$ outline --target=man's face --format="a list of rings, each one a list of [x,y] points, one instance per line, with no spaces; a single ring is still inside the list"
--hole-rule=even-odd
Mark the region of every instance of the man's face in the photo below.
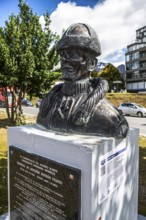
[[[64,80],[72,81],[76,81],[87,77],[89,73],[89,71],[87,69],[87,58],[86,53],[80,50],[70,49],[66,49],[68,50],[64,50],[60,51],[61,63],[62,72],[62,76]]]

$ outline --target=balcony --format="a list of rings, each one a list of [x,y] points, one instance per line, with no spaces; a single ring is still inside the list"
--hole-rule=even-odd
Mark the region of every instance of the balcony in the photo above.
[[[139,58],[146,58],[146,53],[140,53],[139,56]]]
[[[139,81],[140,80],[141,81],[146,80],[146,70],[145,72],[141,72],[137,71],[135,72],[127,73],[126,77],[126,81]]]
[[[141,61],[139,64],[139,68],[142,69],[146,69],[146,62],[141,63]]]

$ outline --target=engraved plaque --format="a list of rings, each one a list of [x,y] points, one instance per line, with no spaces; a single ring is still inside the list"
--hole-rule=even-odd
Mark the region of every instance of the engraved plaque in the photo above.
[[[42,157],[19,149],[11,145],[9,148],[10,161],[9,165],[10,185],[10,220],[80,220],[81,194],[80,190],[81,186],[81,171],[75,168],[70,167]]]

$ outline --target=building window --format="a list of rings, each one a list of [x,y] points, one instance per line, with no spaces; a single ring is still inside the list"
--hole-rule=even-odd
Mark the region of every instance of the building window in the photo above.
[[[126,71],[131,70],[131,63],[128,63],[126,66]]]
[[[139,62],[133,62],[131,67],[132,69],[136,69],[139,68]]]
[[[134,71],[133,76],[133,78],[139,78],[140,76],[139,71]]]
[[[142,72],[142,77],[145,78],[146,78],[146,72]]]
[[[133,83],[132,86],[133,86],[133,90],[137,90],[138,88],[137,83]]]
[[[136,45],[132,45],[134,46],[130,46],[128,49],[129,52],[132,51],[136,50]]]
[[[146,68],[146,62],[141,62],[140,64],[140,68]]]
[[[138,85],[138,89],[144,89],[144,82],[139,82],[137,83]]]
[[[135,53],[134,56],[135,54],[135,59],[139,59],[139,52],[135,52]]]
[[[141,52],[140,54],[140,58],[141,58],[145,57],[146,59],[146,52]]]
[[[132,73],[128,73],[126,77],[128,79],[132,79]]]
[[[130,55],[126,55],[126,62],[130,61]]]
[[[127,83],[127,88],[128,90],[132,90],[132,84],[131,83]]]
[[[131,60],[134,60],[139,58],[139,52],[134,52],[136,53],[131,54]]]
[[[139,59],[139,52],[134,52],[136,53],[133,53],[126,55],[126,60],[127,62],[137,59]]]

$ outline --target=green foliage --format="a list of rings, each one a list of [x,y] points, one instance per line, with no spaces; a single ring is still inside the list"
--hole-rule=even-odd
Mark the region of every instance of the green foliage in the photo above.
[[[50,71],[47,76],[43,84],[43,88],[40,83],[40,85],[39,86],[35,80],[35,79],[34,77],[34,82],[33,82],[35,86],[34,85],[33,90],[30,90],[28,94],[29,94],[30,100],[31,98],[31,101],[33,96],[40,97],[41,99],[42,94],[44,94],[48,92],[55,83],[55,81],[59,79],[60,77],[61,79],[61,72],[52,71],[52,72]]]
[[[98,78],[100,73],[95,70],[91,72],[90,76],[96,78],[97,76]]]
[[[45,23],[44,30],[39,22],[39,16],[33,13],[32,9],[30,8],[24,0],[19,0],[19,6],[20,12],[16,17],[13,13],[6,22],[6,26],[4,28],[0,28],[0,87],[4,87],[6,92],[7,87],[11,88],[12,99],[13,103],[10,114],[9,108],[7,108],[8,118],[16,122],[22,111],[21,106],[21,101],[22,97],[26,94],[33,94],[37,95],[39,90],[40,94],[52,86],[52,81],[56,80],[59,75],[53,73],[53,69],[59,63],[59,58],[56,52],[55,47],[56,43],[58,40],[58,36],[52,33],[50,29],[50,25],[51,21],[47,11],[44,15]]]
[[[17,114],[15,122],[16,126],[25,125],[26,123],[25,114],[24,116],[22,111],[18,111],[20,112]]]
[[[118,90],[119,88],[119,90],[124,87],[124,81],[122,77],[121,78],[120,73],[118,69],[113,65],[109,63],[99,74],[99,76],[107,80],[109,84],[109,90],[112,91],[110,90],[114,89],[114,85],[116,85],[112,82],[116,81],[120,81],[123,83],[119,84]]]

